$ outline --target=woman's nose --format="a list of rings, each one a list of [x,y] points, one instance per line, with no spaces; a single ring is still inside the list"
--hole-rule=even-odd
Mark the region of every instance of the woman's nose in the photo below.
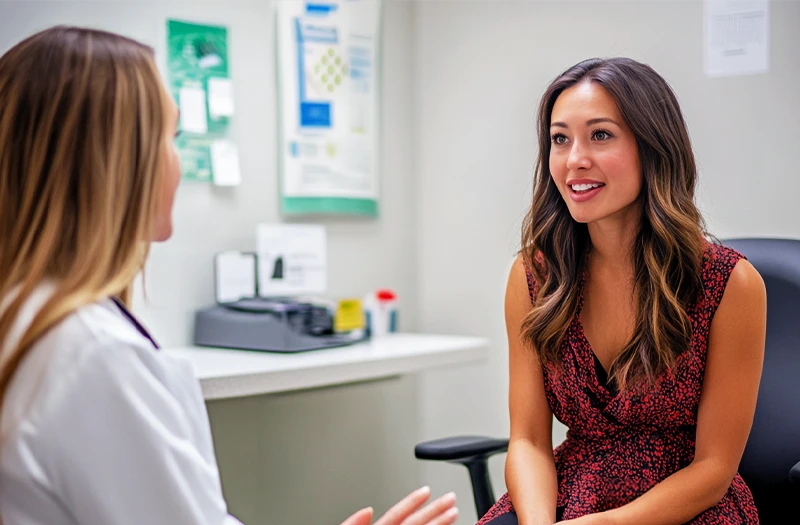
[[[573,144],[567,160],[567,168],[571,171],[587,170],[587,169],[591,168],[591,161],[588,153],[581,143],[576,141]]]

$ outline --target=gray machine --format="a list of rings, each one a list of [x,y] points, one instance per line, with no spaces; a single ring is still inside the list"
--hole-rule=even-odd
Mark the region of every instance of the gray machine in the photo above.
[[[340,334],[333,332],[333,318],[327,308],[290,299],[258,299],[243,299],[233,303],[215,305],[197,311],[195,315],[195,325],[194,341],[196,345],[203,346],[290,353],[343,346],[364,340],[364,334],[359,332]]]

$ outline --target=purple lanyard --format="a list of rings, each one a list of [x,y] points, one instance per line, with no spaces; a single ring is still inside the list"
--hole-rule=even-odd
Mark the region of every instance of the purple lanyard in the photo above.
[[[127,308],[121,300],[115,297],[111,297],[112,301],[114,302],[121,312],[137,330],[141,335],[150,341],[156,350],[160,350],[160,347],[150,334],[144,327]]]

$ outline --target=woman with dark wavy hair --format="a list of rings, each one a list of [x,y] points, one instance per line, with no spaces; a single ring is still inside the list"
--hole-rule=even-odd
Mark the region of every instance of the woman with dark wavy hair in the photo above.
[[[758,524],[751,492],[736,471],[752,424],[762,367],[766,328],[766,291],[761,277],[742,255],[711,240],[694,201],[697,171],[689,136],[676,96],[665,80],[650,67],[626,58],[582,61],[559,76],[544,93],[538,113],[539,149],[532,204],[523,226],[522,249],[510,273],[506,296],[506,317],[509,343],[511,436],[506,465],[507,494],[480,520],[480,525],[600,524],[665,525]],[[552,416],[568,426],[566,441],[552,451]]]

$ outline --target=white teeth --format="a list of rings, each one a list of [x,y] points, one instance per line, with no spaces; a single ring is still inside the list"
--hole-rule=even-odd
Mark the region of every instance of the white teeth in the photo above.
[[[588,190],[602,186],[603,185],[599,183],[595,183],[593,184],[579,184],[571,185],[573,191],[584,191]]]

